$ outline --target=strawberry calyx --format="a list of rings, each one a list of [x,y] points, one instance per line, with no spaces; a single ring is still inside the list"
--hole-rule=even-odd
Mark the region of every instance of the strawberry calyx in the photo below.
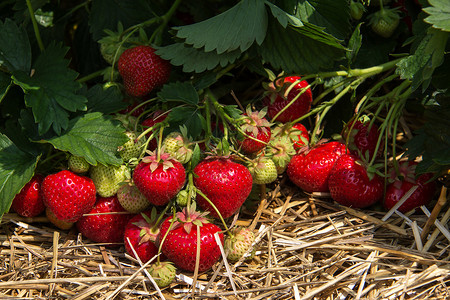
[[[268,120],[264,118],[267,113],[267,107],[265,107],[259,111],[252,111],[249,105],[246,110],[244,121],[245,123],[241,125],[241,129],[246,133],[251,133],[255,138],[261,130],[266,135],[270,129],[271,124]]]
[[[405,181],[411,183],[415,183],[415,173],[417,164],[413,161],[403,161],[398,164],[398,168],[392,168],[392,169],[388,175],[389,175],[388,179],[389,183],[394,183],[394,185],[398,188],[400,188],[403,181]]]
[[[157,225],[157,213],[155,208],[153,208],[151,212],[150,217],[145,213],[141,213],[142,219],[132,224],[140,228],[141,230],[139,234],[140,237],[139,244],[140,245],[149,241],[154,242],[155,242],[159,233],[159,229]]]
[[[191,232],[193,225],[201,227],[205,224],[209,223],[208,219],[204,217],[209,213],[208,211],[202,212],[197,211],[195,201],[189,206],[185,207],[181,212],[176,212],[176,219],[173,224],[173,229],[183,225],[184,230],[189,234]]]
[[[164,172],[170,168],[173,168],[174,166],[172,162],[172,157],[169,153],[165,153],[163,148],[159,154],[158,151],[150,151],[148,150],[146,151],[148,155],[142,158],[142,161],[149,164],[149,169],[150,167],[151,172],[154,172],[161,164]]]

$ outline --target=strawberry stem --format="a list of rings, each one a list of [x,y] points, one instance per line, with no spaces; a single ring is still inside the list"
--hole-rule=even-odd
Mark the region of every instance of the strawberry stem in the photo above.
[[[37,43],[41,52],[43,52],[45,49],[39,30],[39,29],[35,16],[32,5],[31,0],[26,0],[26,2],[30,16]]]
[[[163,244],[168,235],[172,228],[174,223],[176,222],[176,212],[174,208],[173,212],[173,216],[171,220],[169,221],[171,222],[168,229],[164,235],[159,245],[158,250],[158,254],[160,254],[161,253]],[[160,263],[160,255],[158,255],[157,259],[157,263]],[[163,215],[162,213],[161,215]]]
[[[196,192],[204,198],[213,208],[217,214],[222,223],[224,227],[227,232],[229,231],[229,229],[220,212],[217,208],[212,202],[202,191],[197,188],[196,187]]]

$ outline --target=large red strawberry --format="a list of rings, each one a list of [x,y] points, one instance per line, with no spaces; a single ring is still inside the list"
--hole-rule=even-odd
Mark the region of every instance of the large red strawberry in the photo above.
[[[167,118],[168,114],[157,111],[147,118],[141,123],[142,127],[146,130],[155,125],[162,122]],[[149,151],[154,151],[157,147],[157,139],[154,137],[149,141],[147,149],[151,150]],[[152,136],[153,130],[150,130],[146,135],[148,137]]]
[[[307,81],[303,80],[298,76],[290,76],[277,80],[273,85],[273,89],[263,100],[263,104],[268,107],[267,116],[273,120],[271,121],[276,121],[284,123],[295,120],[299,118],[310,111],[312,102],[312,93],[310,87],[303,92],[304,88],[305,88],[309,85]],[[303,93],[285,110],[274,120],[273,119],[278,113],[294,100],[301,91]],[[300,81],[287,93],[289,87],[299,79]]]
[[[245,116],[245,123],[241,127],[242,131],[249,136],[244,136],[243,140],[239,141],[239,145],[241,149],[244,153],[249,154],[255,153],[265,148],[270,139],[271,135],[270,123],[264,118],[266,112],[265,110],[257,111],[252,112],[250,108],[247,108]]]
[[[357,120],[353,120],[347,123],[344,127],[342,134],[345,144],[348,139],[348,147],[351,153],[367,160],[371,159],[375,153],[377,142],[378,142],[379,134],[377,125],[374,124],[370,125],[370,120],[366,118],[362,118]]]
[[[288,165],[286,172],[290,180],[296,185],[306,192],[329,192],[328,179],[332,168],[337,159],[343,154],[345,153],[345,145],[339,142],[334,141],[321,144],[315,147],[293,156]]]
[[[151,204],[159,206],[167,204],[181,189],[185,182],[186,173],[182,164],[169,156],[167,153],[160,154],[160,157],[153,153],[145,157],[142,160],[135,169],[133,173],[133,179],[136,186],[146,197]]]
[[[132,249],[136,252],[141,261],[145,263],[152,258],[158,253],[158,248],[155,243],[159,232],[159,228],[155,227],[156,219],[156,209],[154,213],[148,211],[138,214],[131,218],[126,225],[124,235],[124,240],[125,248],[128,254],[135,258],[136,257]]]
[[[170,76],[171,66],[169,62],[163,59],[154,53],[155,51],[152,47],[143,45],[125,50],[121,55],[118,61],[118,71],[122,77],[125,89],[128,94],[135,97],[142,97],[148,95],[154,88],[162,85],[168,81]]]
[[[336,161],[331,171],[328,182],[332,199],[342,205],[359,208],[365,208],[379,201],[383,197],[384,189],[384,181],[380,176],[374,173],[369,175],[368,171],[361,161],[360,162],[357,156],[350,154],[343,154]]]
[[[98,197],[97,201],[91,211],[86,215],[80,218],[76,223],[77,229],[87,238],[94,242],[105,243],[122,243],[126,224],[132,215],[125,211],[120,204],[116,196],[106,198],[102,197]]]
[[[54,214],[57,218],[67,222],[75,222],[85,213],[91,210],[95,203],[96,199],[96,190],[93,181],[87,177],[78,175],[68,170],[65,170],[46,176],[43,181],[41,187],[44,198],[44,203]]]
[[[45,176],[39,174],[35,174],[31,179],[21,190],[15,197],[13,200],[11,207],[18,215],[25,217],[34,217],[44,212],[45,208],[41,191],[41,184]]]
[[[182,212],[177,212],[175,221],[172,221],[173,217],[169,217],[162,223],[160,228],[159,243],[162,243],[161,249],[163,254],[179,268],[190,272],[194,272],[197,256],[197,231],[199,228],[200,234],[200,243],[199,272],[207,271],[217,262],[221,255],[220,249],[214,237],[214,233],[218,232],[222,245],[224,241],[223,233],[220,233],[221,229],[217,226],[211,223],[204,217],[205,213],[201,214],[195,210],[195,204],[190,208],[184,208]],[[172,223],[171,231],[168,230]]]
[[[211,157],[200,162],[194,169],[194,185],[199,189],[201,193],[197,193],[196,199],[199,206],[204,210],[210,211],[213,217],[219,217],[214,209],[203,196],[202,193],[212,202],[221,214],[223,218],[227,218],[234,214],[242,205],[250,193],[252,188],[253,181],[250,171],[244,166],[231,160],[230,158],[222,157]]]
[[[387,186],[384,202],[384,206],[386,210],[390,210],[412,187],[417,186],[417,188],[411,195],[397,210],[404,213],[412,210],[420,206],[429,204],[435,194],[437,189],[437,185],[435,181],[429,181],[433,177],[433,173],[428,173],[422,174],[416,177],[415,170],[417,163],[412,161],[410,162],[404,162],[400,164],[400,178],[394,175],[393,181]]]

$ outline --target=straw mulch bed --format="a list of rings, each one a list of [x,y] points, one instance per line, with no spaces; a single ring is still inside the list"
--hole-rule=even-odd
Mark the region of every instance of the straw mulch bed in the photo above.
[[[139,263],[126,255],[122,245],[111,247],[92,243],[81,236],[73,229],[68,231],[56,230],[45,218],[23,219],[14,214],[6,214],[1,222],[0,249],[0,299],[180,299],[184,298],[249,299],[450,299],[450,263],[449,233],[446,227],[450,214],[450,209],[446,203],[446,188],[441,193],[441,199],[432,212],[431,221],[421,210],[412,215],[388,215],[384,212],[357,210],[337,205],[325,195],[307,195],[292,186],[284,179],[265,192],[253,211],[244,210],[236,221],[235,225],[252,226],[257,232],[257,238],[254,245],[257,251],[254,260],[229,264],[221,260],[210,271],[200,274],[194,279],[194,274],[179,272],[176,281],[169,287],[162,290],[155,289],[152,279]],[[192,279],[197,287],[193,290]],[[436,216],[438,221],[437,225],[433,220]]]

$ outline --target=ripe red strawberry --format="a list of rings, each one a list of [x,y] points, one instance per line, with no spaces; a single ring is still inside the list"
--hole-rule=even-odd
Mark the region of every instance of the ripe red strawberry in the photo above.
[[[145,130],[156,125],[157,124],[162,122],[167,118],[168,114],[167,113],[163,113],[160,111],[158,111],[153,113],[150,117],[146,118],[141,124],[144,129]],[[157,138],[153,138],[149,141],[147,149],[151,151],[154,151],[157,147]],[[150,130],[146,135],[149,139],[150,137],[154,131],[155,130]]]
[[[241,149],[244,153],[249,154],[255,153],[265,148],[271,137],[270,123],[264,118],[266,111],[264,110],[252,112],[250,108],[247,108],[245,116],[245,123],[241,127],[243,132],[250,137],[244,137],[242,141],[239,141],[239,145]]]
[[[82,235],[94,242],[105,243],[122,243],[126,224],[133,215],[126,212],[120,204],[116,196],[110,197],[98,197],[97,201],[91,211],[86,215],[80,218],[76,223],[77,228]]]
[[[41,186],[44,176],[40,174],[35,174],[31,179],[21,190],[14,198],[11,207],[18,215],[25,217],[34,217],[44,212],[45,208],[41,191]]]
[[[130,115],[137,118],[142,114],[143,114],[146,108],[146,105],[137,106],[141,104],[142,103],[135,101],[130,104],[124,109],[119,111],[120,114],[126,114],[131,113]],[[124,99],[123,102],[128,103],[128,101]]]
[[[289,178],[293,183],[302,189],[307,192],[329,192],[328,183],[328,179],[332,168],[337,159],[343,154],[345,153],[345,145],[338,142],[329,142],[319,145],[306,151],[293,156],[286,171]]]
[[[67,222],[75,222],[85,213],[91,210],[96,200],[96,190],[93,181],[87,177],[78,175],[68,170],[65,170],[46,176],[43,181],[41,187],[44,198],[44,204],[54,213],[57,218]]]
[[[383,197],[384,189],[384,181],[379,175],[373,174],[369,177],[368,171],[359,160],[357,156],[350,154],[343,154],[337,160],[331,171],[328,182],[332,199],[341,204],[349,207],[364,208],[370,206],[378,201]]]
[[[45,207],[45,213],[48,220],[54,225],[58,228],[63,230],[67,230],[71,228],[72,228],[75,223],[71,222],[68,222],[58,219],[52,211],[47,207],[46,209]]]
[[[299,118],[310,111],[312,100],[312,93],[309,87],[305,92],[304,92],[282,113],[274,120],[273,119],[278,113],[292,101],[294,100],[301,91],[309,85],[307,81],[303,80],[298,83],[292,88],[288,94],[286,94],[288,88],[295,82],[302,78],[298,76],[290,76],[279,80],[274,83],[273,89],[263,100],[263,104],[268,107],[267,116],[273,121],[284,123],[295,120]]]
[[[128,94],[135,97],[142,97],[148,95],[154,88],[162,85],[168,81],[170,76],[171,66],[169,62],[163,59],[154,53],[155,51],[152,47],[143,45],[125,50],[121,55],[118,61],[118,71],[122,77],[125,89]]]
[[[412,210],[420,206],[429,204],[437,190],[437,185],[435,181],[428,182],[434,175],[431,173],[420,174],[416,179],[415,170],[417,163],[410,161],[412,162],[404,162],[400,164],[400,173],[401,179],[397,177],[387,186],[384,202],[384,206],[386,210],[390,210],[413,186],[418,186],[416,190],[411,195],[397,210],[404,213]]]
[[[204,217],[206,213],[201,213],[195,211],[195,204],[189,208],[184,208],[182,212],[178,212],[175,220],[170,231],[168,231],[172,221],[173,216],[168,217],[161,225],[160,230],[159,243],[163,243],[161,247],[163,254],[179,268],[191,272],[195,270],[197,247],[197,227],[200,231],[200,245],[199,272],[205,271],[211,268],[213,264],[217,262],[221,255],[220,249],[214,237],[214,233],[222,231],[219,227],[211,223]],[[222,244],[224,240],[223,233],[218,233]]]
[[[342,134],[342,138],[344,139],[344,143],[346,143],[348,138],[348,148],[352,154],[356,155],[364,159],[368,160],[372,158],[375,152],[377,143],[379,136],[378,127],[374,124],[370,125],[370,120],[365,118],[357,120],[353,120],[347,123],[344,127]]]
[[[147,211],[132,217],[127,223],[125,229],[123,238],[126,252],[133,257],[136,258],[132,249],[133,248],[142,262],[146,262],[154,257],[158,252],[158,248],[155,243],[159,232],[159,227],[155,228],[156,218],[156,211],[155,209],[152,217],[152,211]]]
[[[292,127],[289,133],[289,135],[293,143],[294,148],[298,153],[298,151],[309,143],[309,136],[308,132],[306,128],[303,124],[299,123],[295,123]]]
[[[251,191],[253,182],[251,174],[246,167],[225,157],[213,157],[200,162],[194,169],[194,185],[216,206],[223,218],[227,218],[234,214],[242,205]],[[199,206],[204,210],[210,211],[211,216],[218,218],[218,216],[214,209],[200,193],[197,193],[196,199]]]
[[[144,157],[140,163],[138,164],[133,173],[133,179],[136,186],[146,197],[148,201],[154,205],[160,206],[168,203],[170,199],[176,196],[183,186],[185,182],[186,173],[183,165],[179,162],[173,159],[166,153],[162,153],[159,158],[154,154]]]

